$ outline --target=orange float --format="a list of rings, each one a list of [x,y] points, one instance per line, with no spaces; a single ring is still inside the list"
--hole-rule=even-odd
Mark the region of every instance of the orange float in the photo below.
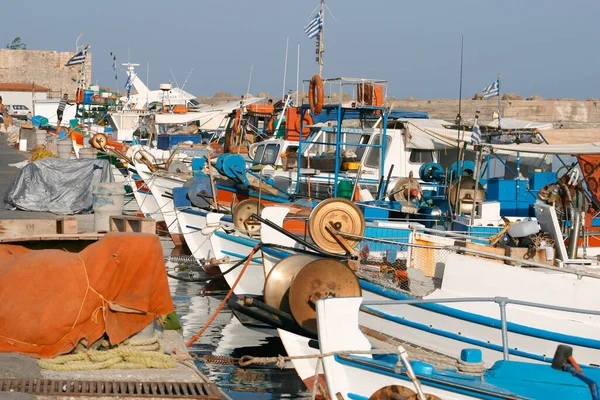
[[[306,126],[311,125],[313,125],[314,122],[312,117],[308,114],[305,114],[302,123],[303,127],[302,132],[303,135],[306,135],[310,133],[310,128]],[[295,120],[294,126],[296,131],[300,133],[300,117]]]
[[[84,99],[84,91],[82,88],[78,88],[76,92],[76,104],[82,104]]]
[[[239,108],[236,110],[234,123],[233,127],[233,131],[234,133],[238,133],[239,131],[239,127],[241,116],[241,108]]]
[[[246,106],[246,111],[251,113],[272,114],[274,110],[274,106],[271,104],[253,104]]]
[[[187,107],[179,105],[175,105],[173,108],[173,112],[177,114],[184,114],[188,112],[189,111]]]
[[[316,73],[311,79],[309,86],[309,104],[312,111],[314,115],[319,115],[323,108],[324,98],[324,90],[322,78]]]

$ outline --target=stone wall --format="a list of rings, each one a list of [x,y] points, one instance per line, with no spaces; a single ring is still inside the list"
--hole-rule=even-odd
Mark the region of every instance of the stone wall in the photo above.
[[[68,93],[71,98],[75,97],[76,88],[81,66],[76,66],[66,67],[65,65],[70,58],[76,54],[75,52],[64,52],[33,50],[18,50],[0,49],[0,82],[15,83],[32,83],[51,88],[55,96],[61,93]],[[91,82],[92,55],[88,52],[85,72],[87,83]]]
[[[596,100],[577,101],[571,100],[503,100],[501,104],[503,117],[546,122],[584,123],[589,124],[600,123],[600,101]],[[428,111],[431,118],[436,118],[448,120],[454,120],[458,111],[458,99],[439,99],[423,100],[401,99],[388,99],[388,104],[394,108],[415,111]],[[480,111],[481,119],[490,120],[494,111],[498,109],[497,98],[485,100],[462,100],[462,115],[464,119],[473,119],[476,111]]]

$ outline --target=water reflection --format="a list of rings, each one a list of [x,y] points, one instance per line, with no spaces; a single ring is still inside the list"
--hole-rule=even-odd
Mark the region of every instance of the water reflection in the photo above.
[[[259,366],[245,369],[232,365],[226,365],[196,361],[197,367],[234,399],[269,399],[286,398],[290,399],[309,398],[310,395],[292,368],[280,369],[274,366]],[[276,331],[264,329],[251,329],[242,325],[226,306],[216,318],[212,324],[197,342],[189,349],[201,358],[206,355],[215,355],[239,358],[245,355],[264,357],[275,356],[286,353]],[[185,282],[169,278],[172,297],[183,328],[184,338],[188,339],[200,330],[219,306],[225,294],[222,286],[214,283],[210,285],[210,290],[203,284]],[[171,254],[172,244],[170,240],[162,240],[165,254]]]

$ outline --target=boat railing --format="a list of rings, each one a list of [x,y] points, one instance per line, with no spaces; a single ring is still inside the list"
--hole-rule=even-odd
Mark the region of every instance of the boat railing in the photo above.
[[[492,302],[498,304],[500,313],[501,328],[502,336],[503,360],[509,360],[508,325],[506,307],[509,304],[527,307],[556,311],[590,315],[600,315],[600,310],[593,310],[576,308],[553,305],[513,299],[506,297],[495,296],[497,297],[464,297],[436,299],[418,299],[396,300],[385,300],[363,301],[362,307],[377,306],[402,305],[444,304],[459,303],[473,303]]]
[[[338,197],[338,184],[340,181],[341,157],[342,152],[347,147],[365,147],[379,152],[379,179],[382,183],[384,179],[385,154],[387,147],[387,137],[386,130],[388,114],[388,108],[381,106],[364,106],[351,108],[345,107],[341,104],[323,105],[323,109],[333,112],[336,117],[336,126],[332,128],[335,135],[335,140],[331,143],[322,143],[318,141],[319,135],[308,137],[305,141],[300,134],[297,166],[302,165],[302,157],[305,149],[316,143],[331,145],[335,150],[334,155],[335,159],[334,170],[334,183],[332,197]],[[346,141],[342,135],[343,131],[342,122],[344,118],[344,111],[348,109],[357,110],[361,113],[369,114],[378,113],[381,117],[383,121],[378,143],[374,140],[364,144]],[[304,117],[310,108],[307,104],[300,106],[300,132],[304,131],[303,125]],[[304,180],[309,182],[310,176],[302,173],[302,168],[297,168],[297,182],[299,183]],[[378,189],[377,198],[383,198],[384,185],[380,184]],[[298,191],[301,185],[297,184],[295,189]]]
[[[322,78],[323,86],[325,94],[328,100],[335,102],[353,102],[358,106],[363,105],[367,105],[372,102],[375,97],[382,96],[379,100],[383,104],[387,98],[388,88],[388,84],[387,80],[367,78],[335,77],[337,78]],[[304,80],[303,83],[302,93],[308,94],[307,86],[310,84],[310,80]],[[306,94],[302,99],[303,102],[309,100]],[[375,91],[381,91],[378,93]]]

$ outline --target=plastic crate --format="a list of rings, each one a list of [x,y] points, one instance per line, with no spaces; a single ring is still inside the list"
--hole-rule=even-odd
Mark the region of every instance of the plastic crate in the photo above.
[[[179,143],[186,142],[192,142],[193,144],[197,144],[201,143],[201,136],[194,134],[162,134],[158,136],[157,145],[158,149],[167,150]]]

